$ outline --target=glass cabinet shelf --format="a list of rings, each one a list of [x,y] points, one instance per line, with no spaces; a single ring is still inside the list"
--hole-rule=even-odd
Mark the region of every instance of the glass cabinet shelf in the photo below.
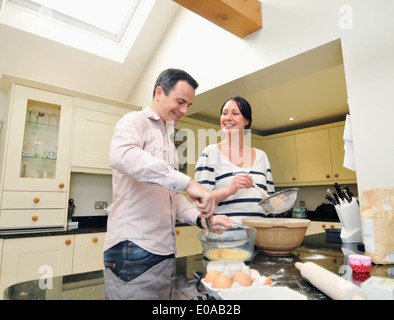
[[[56,165],[59,134],[60,108],[59,106],[32,100],[28,100],[28,104],[26,109],[23,146],[21,155],[20,178],[33,178],[54,179],[56,175]]]

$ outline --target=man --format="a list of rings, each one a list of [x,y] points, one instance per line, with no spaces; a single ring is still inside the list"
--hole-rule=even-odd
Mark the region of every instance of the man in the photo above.
[[[210,218],[214,223],[230,227],[233,221],[225,217],[212,217],[215,207],[215,201],[210,192],[188,176],[178,171],[178,163],[175,147],[171,138],[174,132],[174,126],[187,112],[194,98],[198,83],[185,71],[177,69],[169,69],[162,72],[156,81],[151,106],[140,111],[127,113],[116,126],[110,149],[110,164],[113,169],[113,203],[107,225],[107,231],[104,248],[104,261],[106,268],[110,268],[117,276],[124,280],[132,279],[162,260],[174,256],[176,251],[175,242],[175,224],[177,218],[180,222],[207,227],[202,218]],[[181,194],[184,189],[196,205],[196,208]]]

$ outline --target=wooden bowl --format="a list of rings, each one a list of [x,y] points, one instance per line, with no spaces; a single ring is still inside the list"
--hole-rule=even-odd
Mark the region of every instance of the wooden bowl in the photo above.
[[[304,238],[307,229],[310,224],[310,220],[306,219],[278,218],[249,218],[241,220],[243,224],[253,226],[258,230],[255,239],[255,245],[264,253],[268,255],[290,255],[294,249],[299,246]]]

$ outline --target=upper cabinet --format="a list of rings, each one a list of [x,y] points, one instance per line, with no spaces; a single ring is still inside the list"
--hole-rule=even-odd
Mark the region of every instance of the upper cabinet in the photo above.
[[[344,153],[344,143],[343,138],[344,122],[289,132],[265,137],[262,143],[262,147],[269,157],[270,162],[275,185],[280,186],[311,185],[321,185],[330,184],[336,181],[343,183],[356,183],[356,173],[343,167]]]
[[[70,171],[112,174],[108,163],[109,147],[115,125],[123,115],[132,110],[137,110],[141,108],[125,103],[94,96],[6,75],[0,79],[0,89],[7,93],[5,116],[0,138],[0,228],[9,230],[26,229],[66,228],[70,177]]]
[[[109,163],[109,149],[115,126],[122,116],[131,111],[130,109],[107,104],[100,103],[84,99],[75,98],[75,106],[74,127],[72,149],[71,170],[77,172],[86,172],[108,174],[112,173]]]
[[[0,197],[1,201],[0,229],[49,228],[63,228],[66,222],[67,212],[67,198],[69,186],[69,166],[72,126],[73,104],[73,98],[69,96],[13,84],[8,94],[7,116],[5,130],[2,134],[1,151],[2,156]]]
[[[11,97],[8,138],[6,150],[4,150],[6,167],[4,171],[3,190],[44,191],[65,191],[68,187],[70,146],[72,127],[73,101],[72,97],[16,85],[12,90]]]

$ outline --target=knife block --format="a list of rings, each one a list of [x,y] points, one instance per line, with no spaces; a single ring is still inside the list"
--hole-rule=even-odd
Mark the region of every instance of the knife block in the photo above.
[[[335,208],[342,226],[340,237],[341,237],[342,243],[357,243],[362,242],[361,216],[360,209],[355,198],[352,198],[352,201],[349,203],[341,203],[340,205],[336,205]]]

